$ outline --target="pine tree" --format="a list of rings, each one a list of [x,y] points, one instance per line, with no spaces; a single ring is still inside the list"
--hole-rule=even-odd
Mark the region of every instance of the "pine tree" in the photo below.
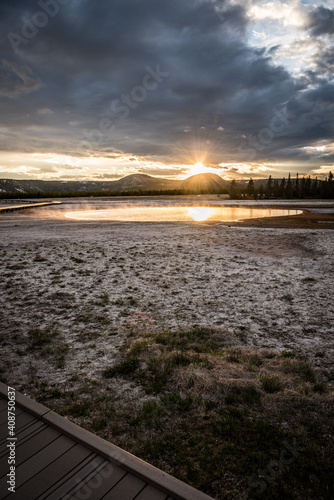
[[[291,178],[290,172],[289,174],[286,187],[286,196],[287,198],[291,198],[293,194],[293,190]]]
[[[299,175],[297,172],[296,177],[293,190],[293,196],[297,198],[299,198]]]
[[[313,179],[311,187],[311,197],[315,197],[315,198],[319,195],[318,188],[318,181],[317,177],[314,179]]]
[[[303,177],[300,183],[300,198],[304,198],[305,197],[306,187],[305,188],[306,184],[306,180],[305,177]]]
[[[262,182],[259,189],[259,198],[262,199],[264,198],[265,191],[264,190]]]
[[[280,192],[279,183],[277,179],[275,179],[273,185],[273,196],[276,198],[278,198],[280,194]]]
[[[253,198],[254,196],[255,191],[255,187],[254,182],[252,178],[250,178],[250,179],[247,186],[247,195],[249,198]]]
[[[327,186],[326,193],[328,198],[334,198],[334,177],[332,172],[330,170],[327,181]]]
[[[267,182],[265,194],[266,194],[266,198],[268,198],[272,197],[273,193],[273,180],[271,175],[270,175]]]
[[[284,198],[286,195],[286,181],[285,177],[283,177],[281,182],[280,185],[280,197]]]
[[[234,178],[231,182],[230,188],[229,191],[230,199],[240,199],[240,191],[237,187],[237,184],[235,179]]]
[[[311,193],[311,178],[309,175],[306,179],[305,184],[305,195],[306,197],[310,197]]]

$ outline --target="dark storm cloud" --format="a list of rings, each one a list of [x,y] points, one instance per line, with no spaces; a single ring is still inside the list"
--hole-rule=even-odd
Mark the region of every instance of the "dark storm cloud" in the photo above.
[[[41,0],[37,2],[18,0],[14,2],[0,1],[1,54],[3,58],[0,90],[1,122],[12,131],[0,143],[4,149],[53,152],[82,155],[88,151],[78,146],[90,136],[89,153],[104,154],[111,157],[116,152],[172,163],[186,163],[181,153],[193,147],[194,137],[202,149],[207,148],[210,152],[207,163],[214,163],[242,160],[239,147],[245,137],[257,136],[262,129],[269,126],[277,109],[287,109],[291,116],[288,125],[263,148],[256,151],[258,160],[274,161],[282,156],[281,151],[292,151],[320,138],[329,138],[333,131],[330,121],[333,102],[333,95],[328,68],[332,61],[330,49],[319,54],[319,64],[323,69],[321,78],[310,75],[296,81],[285,68],[273,63],[277,47],[255,49],[247,43],[248,18],[245,3],[230,5],[227,1],[191,0],[171,0],[167,2],[156,0],[100,0],[96,2],[89,0]],[[333,12],[319,7],[311,14],[308,29],[314,36],[330,32]],[[169,74],[139,101],[132,100],[148,73],[147,67]],[[111,121],[114,129],[102,131],[94,138],[91,130],[99,131],[102,117]],[[123,111],[112,112],[112,101],[118,101],[117,110],[123,105]],[[124,104],[124,96],[130,96],[132,105]],[[31,28],[30,23],[39,19],[40,26]],[[220,126],[224,132],[216,132]]]
[[[18,65],[3,58],[0,62],[0,96],[3,96],[11,98],[18,98],[31,92],[38,90],[42,84],[39,78],[33,75],[29,67]]]
[[[309,19],[309,28],[311,31],[312,35],[317,36],[326,34],[333,35],[334,33],[334,9],[329,9],[325,7],[321,6],[310,13]]]
[[[168,168],[165,169],[161,168],[144,168],[146,169],[141,169],[140,168],[139,173],[155,176],[170,176],[182,174],[187,172],[187,168]]]

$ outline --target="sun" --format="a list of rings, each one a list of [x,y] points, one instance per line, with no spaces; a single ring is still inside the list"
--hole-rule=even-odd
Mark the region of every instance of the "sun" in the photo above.
[[[185,174],[186,178],[187,177],[199,174],[213,173],[217,174],[219,173],[217,169],[217,168],[205,166],[203,163],[199,162],[189,167],[188,166],[188,170]]]
[[[199,174],[206,173],[209,171],[208,168],[203,165],[203,163],[199,162],[194,165],[189,167],[189,173],[190,175],[194,175]]]

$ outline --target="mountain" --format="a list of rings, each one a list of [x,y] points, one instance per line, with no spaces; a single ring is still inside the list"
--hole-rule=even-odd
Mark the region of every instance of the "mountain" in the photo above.
[[[158,190],[179,189],[179,181],[175,180],[164,179],[158,178],[153,177],[146,174],[131,174],[117,181],[114,181],[114,185],[118,191],[137,190]]]
[[[201,174],[194,175],[182,181],[181,185],[181,189],[189,190],[195,192],[203,192],[210,193],[219,192],[228,189],[230,185],[230,181],[226,181],[222,179],[219,175],[212,173],[203,173]]]
[[[87,193],[94,193],[113,192],[118,193],[137,192],[178,190],[207,193],[220,192],[228,189],[230,182],[224,180],[216,174],[206,173],[192,176],[185,180],[173,180],[153,177],[146,174],[133,174],[115,181],[58,181],[24,180],[0,179],[0,196],[4,197],[7,195],[23,196],[25,195],[36,196],[56,194],[63,195],[72,193],[85,195]]]

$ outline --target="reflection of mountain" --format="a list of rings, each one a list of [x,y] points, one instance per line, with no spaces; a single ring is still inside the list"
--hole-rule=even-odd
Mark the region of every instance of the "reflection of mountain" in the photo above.
[[[145,174],[133,174],[115,181],[52,181],[30,180],[22,180],[0,179],[0,194],[14,194],[18,196],[25,194],[31,195],[39,193],[49,194],[54,193],[64,194],[69,193],[82,193],[83,197],[87,193],[111,191],[109,192],[125,192],[182,190],[187,191],[213,193],[228,189],[230,182],[224,180],[216,174],[208,173],[191,176],[184,180],[174,180],[152,177]]]

